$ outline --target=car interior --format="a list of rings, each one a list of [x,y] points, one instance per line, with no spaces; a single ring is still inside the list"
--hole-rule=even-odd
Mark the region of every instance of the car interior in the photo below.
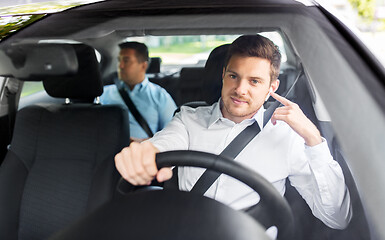
[[[180,221],[181,214],[169,218],[175,228],[189,226],[189,230],[174,231],[185,236],[195,232],[191,239],[208,239],[206,234],[214,223],[229,230],[214,236],[224,239],[252,239],[238,232],[262,236],[266,227],[261,217],[235,213],[230,209],[199,196],[172,192],[174,178],[164,185],[165,191],[136,190],[133,197],[132,187],[123,193],[118,189],[120,177],[114,166],[114,156],[124,147],[130,144],[129,124],[127,110],[118,105],[101,105],[98,99],[105,85],[114,84],[113,80],[116,76],[117,43],[149,36],[210,35],[230,35],[276,33],[282,38],[285,56],[279,77],[280,86],[277,92],[299,105],[305,114],[318,128],[328,142],[332,155],[342,168],[352,201],[353,217],[348,227],[342,231],[329,228],[313,216],[307,204],[293,187],[287,182],[285,197],[293,217],[292,232],[286,235],[279,232],[277,239],[370,239],[369,227],[359,193],[348,163],[332,124],[325,111],[313,81],[317,78],[317,73],[310,73],[314,63],[308,64],[309,56],[302,53],[298,44],[305,42],[296,35],[297,27],[293,30],[285,27],[281,20],[272,20],[271,15],[260,14],[260,16],[233,16],[244,25],[237,29],[237,24],[226,26],[221,15],[208,17],[214,24],[210,27],[203,25],[207,19],[197,14],[178,22],[186,16],[156,16],[160,19],[175,22],[175,26],[166,30],[167,23],[143,16],[133,20],[133,16],[123,16],[91,26],[81,25],[77,31],[65,32],[69,29],[49,37],[50,26],[44,36],[32,33],[33,29],[21,32],[13,43],[11,38],[0,46],[0,72],[2,88],[9,92],[8,97],[0,98],[1,106],[7,105],[6,115],[1,117],[1,127],[0,210],[0,239],[45,239],[53,235],[52,239],[118,238],[123,235],[136,238],[145,232],[150,238],[166,227],[159,216],[183,212],[190,216],[189,222]],[[206,59],[195,64],[165,65],[161,56],[152,57],[147,73],[150,81],[166,89],[179,107],[186,105],[196,107],[214,104],[219,99],[222,85],[222,72],[228,43],[212,47]],[[22,98],[23,85],[31,83],[42,83],[44,89]],[[283,210],[273,216],[271,221],[278,226],[280,217],[287,221]],[[245,27],[245,20],[258,20],[256,26]],[[50,17],[53,23],[65,18],[65,14]],[[184,159],[182,155],[162,155],[168,159]],[[156,214],[142,219],[141,214],[145,210]],[[224,167],[222,171],[240,178],[244,175],[239,176]],[[178,165],[177,160],[163,163],[168,166]],[[122,226],[116,227],[122,219],[131,223]],[[265,104],[266,108],[275,101],[270,97]],[[143,230],[150,224],[155,225],[150,232]],[[211,220],[205,224],[212,215],[223,216]],[[314,26],[307,22],[306,28],[310,30]],[[83,13],[80,7],[74,14]],[[43,25],[45,21],[39,21],[36,26]],[[182,28],[187,23],[190,29]],[[228,169],[240,167],[231,165]],[[253,175],[249,171],[242,174]],[[250,219],[258,219],[258,223]],[[202,211],[197,211],[199,205]],[[150,221],[160,221],[155,224]]]

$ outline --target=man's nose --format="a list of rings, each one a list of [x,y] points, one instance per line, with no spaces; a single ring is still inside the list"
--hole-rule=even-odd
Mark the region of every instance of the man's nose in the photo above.
[[[242,79],[238,81],[237,84],[235,88],[235,92],[239,95],[246,95],[246,94],[248,90],[248,85],[246,80],[245,80]]]
[[[118,65],[120,69],[124,68],[124,62],[123,61],[119,61],[119,64]]]

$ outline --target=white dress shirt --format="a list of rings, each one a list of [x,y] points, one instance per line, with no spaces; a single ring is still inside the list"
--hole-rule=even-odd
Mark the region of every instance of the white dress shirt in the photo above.
[[[181,110],[167,126],[150,140],[161,152],[175,150],[193,150],[207,152],[219,155],[229,143],[242,131],[256,120],[262,130],[234,160],[249,167],[263,176],[284,196],[285,190],[285,181],[288,177],[290,182],[298,191],[306,201],[314,215],[330,227],[340,229],[346,227],[351,217],[350,197],[346,187],[342,171],[338,163],[332,158],[325,139],[321,144],[311,147],[306,146],[303,138],[293,131],[285,122],[279,121],[274,126],[270,121],[263,129],[263,114],[265,110],[263,107],[250,119],[245,120],[237,124],[230,120],[223,117],[218,102],[211,106],[194,108],[182,107]],[[241,209],[249,207],[259,202],[259,195],[246,185],[226,175],[222,174],[206,193],[205,196],[211,197],[236,209]],[[179,188],[189,192],[206,169],[201,168],[181,167],[178,169],[179,181]]]

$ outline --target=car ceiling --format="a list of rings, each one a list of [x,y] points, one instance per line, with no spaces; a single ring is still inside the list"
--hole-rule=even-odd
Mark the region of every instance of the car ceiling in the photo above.
[[[92,26],[98,26],[99,30],[101,25],[120,17],[157,16],[182,15],[201,15],[206,13],[213,14],[220,14],[224,13],[229,14],[253,12],[254,13],[278,13],[303,12],[305,8],[304,5],[295,1],[249,1],[247,0],[237,1],[236,4],[232,1],[186,1],[162,1],[158,0],[146,1],[125,1],[111,0],[109,1],[96,3],[78,7],[59,13],[48,15],[44,21],[39,21],[24,30],[14,34],[14,38],[41,38],[66,37],[70,36],[74,33],[80,33]],[[184,21],[189,21],[184,16]],[[110,26],[107,30],[111,30]]]
[[[102,3],[97,5],[89,5],[80,10],[90,10],[94,11],[99,9],[112,10],[129,10],[136,9],[134,10],[155,9],[165,9],[196,8],[202,10],[202,8],[207,8],[230,7],[230,8],[237,7],[260,7],[293,6],[297,6],[304,5],[296,1],[290,0],[240,0],[236,1],[228,0],[213,0],[209,1],[201,0],[170,0],[166,1],[158,0],[149,0],[145,1],[137,0],[132,0],[128,1],[124,0],[107,0]]]

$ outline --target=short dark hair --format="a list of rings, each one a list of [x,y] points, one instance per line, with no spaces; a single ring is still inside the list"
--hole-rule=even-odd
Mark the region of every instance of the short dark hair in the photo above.
[[[255,35],[244,35],[239,37],[235,40],[233,42],[230,46],[228,50],[224,66],[227,68],[228,63],[231,57],[235,55],[246,57],[258,57],[269,60],[271,64],[270,73],[270,82],[271,82],[277,79],[279,75],[280,64],[281,60],[281,55],[278,47],[272,41],[267,38],[257,34]]]
[[[120,49],[134,49],[136,53],[137,54],[135,54],[139,62],[149,61],[149,54],[147,46],[144,44],[139,42],[135,42],[133,41],[131,42],[124,42],[119,44]]]

